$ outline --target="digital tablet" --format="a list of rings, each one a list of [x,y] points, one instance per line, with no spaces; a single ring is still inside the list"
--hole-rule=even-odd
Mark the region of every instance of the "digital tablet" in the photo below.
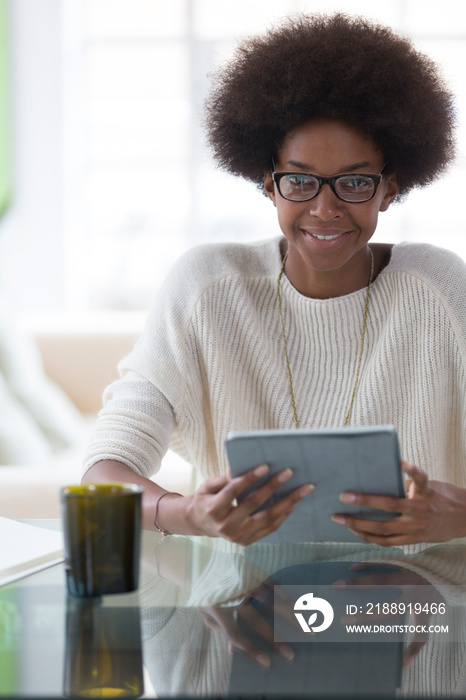
[[[393,513],[340,502],[339,497],[342,492],[349,491],[404,497],[404,484],[401,468],[400,450],[396,429],[392,426],[372,426],[352,428],[311,430],[300,429],[286,431],[272,430],[230,433],[225,445],[232,476],[237,476],[263,463],[269,465],[270,473],[243,493],[240,500],[272,475],[286,468],[290,468],[293,474],[261,508],[267,508],[292,490],[306,483],[313,483],[316,490],[297,504],[294,510],[278,530],[263,538],[262,542],[362,542],[345,526],[334,522],[331,518],[333,514],[344,513],[376,520],[385,520],[397,516]]]

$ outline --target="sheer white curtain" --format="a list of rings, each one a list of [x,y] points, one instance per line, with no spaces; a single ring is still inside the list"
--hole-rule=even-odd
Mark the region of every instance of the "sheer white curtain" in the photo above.
[[[255,240],[278,232],[272,205],[251,185],[216,171],[206,151],[202,130],[202,107],[209,85],[209,75],[230,53],[235,43],[245,35],[263,31],[281,17],[295,11],[343,11],[377,19],[412,37],[418,46],[442,64],[445,75],[458,97],[460,156],[450,175],[427,190],[412,193],[408,200],[380,217],[379,241],[422,240],[451,248],[466,258],[466,230],[460,211],[466,176],[466,5],[460,0],[402,0],[380,3],[364,0],[236,0],[232,3],[204,0],[63,0],[60,18],[60,90],[54,97],[61,102],[59,156],[62,218],[49,252],[44,235],[44,261],[48,282],[42,287],[35,278],[34,260],[29,258],[27,241],[37,235],[32,226],[21,232],[21,256],[34,286],[34,298],[17,284],[19,304],[33,303],[35,308],[83,311],[145,309],[168,268],[186,248],[208,240]],[[17,263],[20,253],[13,246],[12,261]],[[26,0],[14,0],[25,13]],[[50,0],[34,0],[37,5],[50,5]],[[50,294],[50,284],[62,294]]]

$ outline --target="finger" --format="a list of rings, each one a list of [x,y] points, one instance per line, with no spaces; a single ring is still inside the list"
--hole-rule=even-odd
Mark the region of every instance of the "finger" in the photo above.
[[[392,512],[405,512],[410,506],[406,503],[407,499],[373,494],[365,494],[357,492],[345,492],[340,495],[340,500],[344,503],[366,506],[371,508],[375,508]],[[407,483],[408,499],[416,495],[424,495],[429,492],[428,479],[427,475],[423,470],[405,460],[401,464],[401,469],[411,480]]]
[[[405,533],[389,535],[378,535],[349,528],[351,532],[365,542],[372,544],[377,544],[386,547],[396,547],[413,544],[416,544],[420,542],[425,542],[425,537],[417,533]]]
[[[267,581],[254,588],[240,605],[245,606],[252,606],[261,609],[262,605],[274,610],[274,614],[278,615],[287,619],[290,619],[290,610],[292,612],[295,600],[290,597],[285,589],[273,580],[269,578]]]
[[[260,480],[267,476],[270,470],[267,464],[261,464],[254,468],[249,470],[240,476],[234,477],[228,480],[225,490],[235,498],[242,494],[241,493]]]
[[[200,494],[214,494],[218,492],[225,486],[228,481],[228,478],[224,476],[217,477],[213,477],[209,478],[200,485],[197,492]]]
[[[305,485],[295,490],[270,507],[255,513],[249,519],[249,533],[255,537],[250,541],[255,541],[278,529],[300,501],[308,496],[314,489],[313,485]]]
[[[288,660],[292,660],[294,657],[294,651],[286,644],[279,641],[275,641],[273,628],[270,625],[260,613],[252,606],[245,606],[239,609],[239,613],[247,623],[251,629],[255,632],[281,655]]]
[[[346,504],[350,504],[397,513],[405,511],[407,507],[406,504],[406,499],[392,496],[370,494],[366,494],[355,492],[345,492],[339,495],[340,501]]]
[[[226,608],[211,606],[206,607],[200,607],[199,609],[205,625],[209,628],[220,632],[230,639],[234,639],[240,631],[238,627],[237,618],[237,608]]]
[[[232,504],[243,491],[269,473],[269,466],[262,464],[240,476],[229,480],[228,477],[220,477],[217,479],[208,479],[204,484],[204,491],[199,490],[199,493],[215,493],[216,497],[211,503],[208,509],[208,513],[215,518],[224,518],[231,509]],[[218,488],[221,479],[221,487]]]
[[[338,514],[332,515],[332,521],[347,527],[354,534],[366,542],[388,546],[398,546],[417,543],[425,540],[425,534],[427,528],[426,515],[422,510],[421,501],[407,501],[412,504],[410,514],[381,521],[355,517],[347,514]]]
[[[240,507],[246,510],[250,513],[254,513],[270,499],[277,489],[289,480],[292,476],[292,471],[289,469],[285,469],[272,477],[252,492],[241,502]],[[307,494],[316,488],[311,484],[307,484],[292,491],[286,495],[281,496],[268,510],[278,514],[282,511],[286,511],[293,508],[296,503],[300,500],[300,490],[303,489],[303,493]]]
[[[402,470],[411,480],[408,487],[408,492],[407,494],[408,498],[412,498],[416,495],[426,495],[429,491],[428,478],[426,473],[423,470],[407,461],[403,461],[401,465]]]
[[[269,668],[271,665],[271,657],[253,643],[250,639],[237,628],[230,635],[230,639],[233,646],[246,654],[250,658],[258,663],[265,668]]]
[[[360,518],[344,514],[337,514],[331,518],[335,522],[346,525],[349,529],[353,529],[359,532],[384,536],[406,533],[408,526],[410,531],[419,529],[410,521],[412,519],[399,517],[386,520],[373,520],[365,518]]]
[[[217,630],[224,631],[224,627],[215,616],[210,613],[209,610],[203,608],[199,608],[199,611],[206,627],[213,630]]]
[[[217,530],[218,534],[234,541],[238,544],[246,546],[260,539],[278,528],[290,513],[299,501],[311,493],[314,489],[314,485],[305,485],[296,489],[269,508],[256,512],[262,503],[266,501],[279,485],[289,478],[289,473],[277,475],[268,480],[266,489],[262,489],[259,495],[253,499],[245,499],[236,508],[231,507],[232,498],[237,492],[236,487],[231,481],[215,497],[214,501],[206,510],[217,522]]]
[[[222,525],[222,533],[228,535],[232,530],[235,534],[235,541],[240,544],[247,545],[265,536],[278,528],[295,507],[297,503],[314,490],[314,485],[305,485],[294,490],[271,506],[263,510],[258,510],[270,497],[275,490],[290,477],[289,470],[283,470],[287,473],[279,473],[258,489],[259,493],[245,499],[229,514]]]
[[[263,604],[271,607],[274,603],[275,593],[275,588],[276,584],[273,579],[268,579],[257,585],[255,585],[253,589],[250,590],[248,595],[243,602],[246,604],[257,604],[255,605]]]
[[[251,596],[247,597],[241,604],[241,606],[248,607],[252,607],[262,614],[265,609],[272,610],[274,617],[279,617],[283,619],[294,623],[295,619],[293,610],[295,601],[283,590],[282,586],[277,585],[274,591],[264,593],[260,591]]]

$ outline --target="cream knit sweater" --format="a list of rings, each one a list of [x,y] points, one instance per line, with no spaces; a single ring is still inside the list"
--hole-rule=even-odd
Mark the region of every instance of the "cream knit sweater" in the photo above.
[[[276,287],[281,263],[279,237],[253,244],[215,244],[196,247],[182,256],[166,280],[149,315],[146,327],[131,354],[120,363],[121,379],[106,389],[104,404],[91,442],[85,468],[102,459],[117,459],[147,477],[155,474],[169,445],[195,467],[199,481],[227,470],[224,441],[231,430],[291,429],[294,425]],[[454,253],[425,244],[400,244],[393,247],[391,260],[372,285],[367,328],[359,382],[351,417],[351,425],[394,424],[398,429],[403,456],[426,470],[430,477],[466,487],[465,451],[466,423],[466,266]],[[342,427],[353,389],[361,335],[366,288],[342,297],[323,300],[303,297],[283,275],[281,288],[288,349],[300,427]]]

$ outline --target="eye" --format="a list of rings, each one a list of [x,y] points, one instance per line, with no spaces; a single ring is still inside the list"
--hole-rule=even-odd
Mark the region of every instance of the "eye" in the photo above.
[[[286,183],[292,186],[301,187],[309,185],[314,183],[314,178],[308,175],[299,173],[291,173],[283,177]]]
[[[374,186],[372,179],[364,176],[354,175],[350,175],[341,177],[337,180],[339,191],[354,192],[367,192],[372,190]]]

